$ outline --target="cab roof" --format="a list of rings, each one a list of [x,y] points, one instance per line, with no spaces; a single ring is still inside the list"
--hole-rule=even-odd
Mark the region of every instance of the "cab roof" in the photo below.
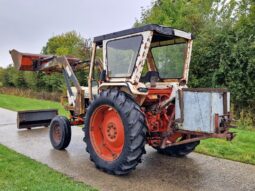
[[[120,31],[99,36],[96,37],[95,36],[93,41],[99,46],[101,46],[104,39],[105,40],[112,39],[124,36],[142,32],[149,31],[153,31],[155,32],[153,36],[152,42],[157,41],[161,41],[173,39],[176,37],[181,37],[187,39],[194,39],[194,36],[190,33],[185,32],[177,29],[172,29],[174,28],[159,25],[155,24],[150,24],[148,25],[147,25],[140,27],[133,28]]]

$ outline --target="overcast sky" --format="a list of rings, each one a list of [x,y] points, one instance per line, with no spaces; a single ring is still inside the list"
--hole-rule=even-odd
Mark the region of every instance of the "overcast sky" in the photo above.
[[[22,52],[40,53],[42,48],[51,36],[74,30],[81,34],[84,38],[91,38],[95,36],[120,30],[130,28],[134,23],[136,18],[140,18],[141,7],[150,7],[152,0],[72,0],[0,0],[0,66],[4,67],[11,63],[11,59],[8,51],[14,48]]]

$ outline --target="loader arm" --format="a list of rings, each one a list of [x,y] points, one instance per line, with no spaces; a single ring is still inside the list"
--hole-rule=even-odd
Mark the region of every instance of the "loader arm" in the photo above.
[[[71,103],[69,105],[65,106],[67,110],[71,111],[75,116],[83,116],[85,112],[85,106],[84,108],[85,103],[84,96],[85,92],[81,87],[79,82],[74,72],[76,70],[89,66],[88,61],[80,61],[79,59],[70,57],[62,56],[46,55],[36,54],[22,53],[16,50],[11,50],[10,53],[14,63],[15,68],[22,71],[29,71],[36,72],[40,71],[45,73],[50,74],[58,72],[59,73],[63,73],[67,89],[69,95],[69,99]],[[23,119],[25,114],[29,119],[31,111],[26,113],[23,110],[22,115]],[[37,121],[29,122],[31,127],[38,125]],[[42,111],[42,117],[47,112]],[[37,113],[40,117],[40,113],[38,110]],[[74,85],[75,89],[71,87]],[[18,118],[20,118],[19,113],[18,114]]]
[[[66,84],[68,93],[70,97],[71,103],[70,107],[69,105],[67,110],[74,111],[75,115],[81,115],[85,113],[84,100],[84,96],[85,92],[83,91],[77,78],[69,62],[67,57],[63,56],[53,56],[52,59],[47,62],[47,63],[46,65],[45,63],[41,69],[42,72],[44,70],[49,72],[49,68],[51,72],[54,71],[54,67],[55,68],[57,72],[58,69],[62,70]],[[71,87],[72,87],[72,82],[77,92],[76,96],[74,96],[74,93]]]

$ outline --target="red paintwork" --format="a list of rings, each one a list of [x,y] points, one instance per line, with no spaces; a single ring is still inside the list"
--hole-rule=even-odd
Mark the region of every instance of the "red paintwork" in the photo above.
[[[39,59],[39,57],[37,56],[23,56],[21,62],[19,70],[29,71],[33,71],[33,60]]]
[[[155,104],[158,104],[163,101],[169,98],[172,92],[172,88],[167,88],[161,89],[152,88],[148,89],[148,94],[143,105],[146,109],[145,110],[146,119],[149,133],[150,136],[148,138],[148,144],[155,147],[160,145],[162,141],[162,135],[167,132],[168,132],[168,126],[172,127],[174,124],[174,116],[175,108],[174,104],[170,105],[167,109],[163,109],[160,113],[156,113],[151,110],[150,107]],[[181,134],[174,133],[167,139],[171,142],[175,142],[181,135]]]
[[[84,119],[82,117],[78,117],[70,116],[70,121],[71,125],[83,125],[84,123]]]
[[[17,51],[13,52],[15,53],[13,59],[14,63],[17,65],[19,70],[28,71],[33,71],[35,70],[34,66],[34,62],[35,60],[46,59],[52,57],[52,55],[46,55],[36,54],[22,53]],[[74,63],[79,61],[79,59],[70,57],[67,57],[67,59],[71,66]],[[49,61],[40,62],[41,66],[46,64]]]

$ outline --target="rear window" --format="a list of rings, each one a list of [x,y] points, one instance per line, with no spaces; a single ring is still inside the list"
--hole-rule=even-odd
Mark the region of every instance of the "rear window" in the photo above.
[[[171,78],[175,79],[176,78],[180,78],[183,76],[184,64],[185,64],[186,52],[187,45],[186,43],[182,43],[180,44],[176,44],[152,48],[152,52],[154,60],[160,76],[162,78]]]

